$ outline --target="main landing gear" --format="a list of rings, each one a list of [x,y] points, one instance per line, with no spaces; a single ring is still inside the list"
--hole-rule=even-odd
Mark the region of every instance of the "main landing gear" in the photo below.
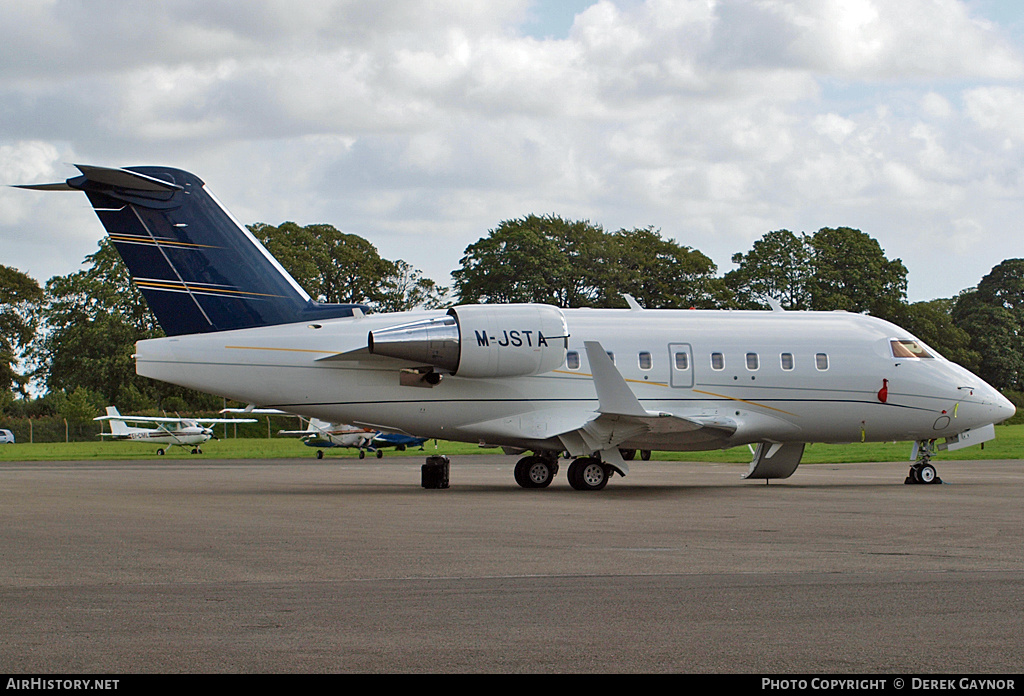
[[[518,460],[514,470],[514,478],[519,485],[524,488],[545,488],[551,484],[557,474],[559,468],[557,456],[549,456],[531,455]]]
[[[536,489],[549,487],[559,470],[558,457],[554,454],[536,454],[520,459],[515,466],[514,475],[516,482],[523,488]],[[573,489],[580,490],[600,490],[605,487],[615,471],[613,467],[593,456],[574,459],[568,469],[568,480]]]
[[[905,484],[941,484],[942,480],[938,477],[936,469],[929,461],[934,453],[934,441],[922,441],[915,444],[915,448],[918,456],[915,462],[910,468]]]

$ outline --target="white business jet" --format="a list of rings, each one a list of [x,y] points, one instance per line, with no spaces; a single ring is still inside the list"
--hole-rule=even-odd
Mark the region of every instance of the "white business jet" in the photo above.
[[[942,357],[901,327],[869,316],[840,312],[660,310],[563,309],[543,304],[463,305],[446,310],[370,315],[363,306],[313,302],[258,241],[222,207],[196,175],[165,167],[107,168],[79,165],[80,177],[28,188],[84,191],[168,337],[138,342],[135,356],[138,374],[250,403],[382,431],[504,447],[523,456],[515,467],[515,480],[525,488],[544,488],[554,481],[562,455],[569,456],[568,482],[578,490],[601,490],[613,475],[630,472],[621,450],[697,451],[750,445],[756,448],[745,478],[767,480],[792,476],[808,442],[905,441],[914,443],[909,482],[939,482],[931,459],[938,451],[976,444],[994,437],[994,425],[1015,413],[1011,403],[977,376]]]
[[[93,420],[110,422],[111,433],[102,432],[101,436],[117,440],[127,440],[144,443],[190,448],[193,454],[203,453],[200,446],[212,438],[214,434],[210,426],[219,423],[233,423],[256,422],[256,419],[181,418],[177,417],[126,416],[119,413],[116,407],[110,406],[106,408],[107,415],[95,418]],[[153,425],[156,427],[138,427],[127,425],[131,423]],[[166,450],[162,447],[157,449],[157,455],[164,455]]]

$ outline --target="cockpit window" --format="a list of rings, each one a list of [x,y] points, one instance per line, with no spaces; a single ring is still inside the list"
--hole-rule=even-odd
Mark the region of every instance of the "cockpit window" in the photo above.
[[[891,340],[890,342],[893,355],[896,358],[934,358],[934,356],[928,351],[916,340]]]

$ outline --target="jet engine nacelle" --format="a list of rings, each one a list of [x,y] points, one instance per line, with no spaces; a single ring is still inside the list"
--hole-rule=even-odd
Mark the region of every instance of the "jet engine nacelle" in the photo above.
[[[540,304],[516,304],[512,305],[464,305],[449,309],[446,316],[370,331],[367,345],[371,353],[426,364],[461,377],[474,378],[495,378],[538,375],[560,367],[566,359],[568,332],[564,316],[557,307]]]

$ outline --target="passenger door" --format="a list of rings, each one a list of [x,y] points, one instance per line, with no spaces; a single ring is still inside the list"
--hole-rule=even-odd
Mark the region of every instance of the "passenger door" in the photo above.
[[[670,383],[672,387],[681,388],[692,388],[694,384],[694,370],[692,350],[691,345],[687,343],[669,343]]]

